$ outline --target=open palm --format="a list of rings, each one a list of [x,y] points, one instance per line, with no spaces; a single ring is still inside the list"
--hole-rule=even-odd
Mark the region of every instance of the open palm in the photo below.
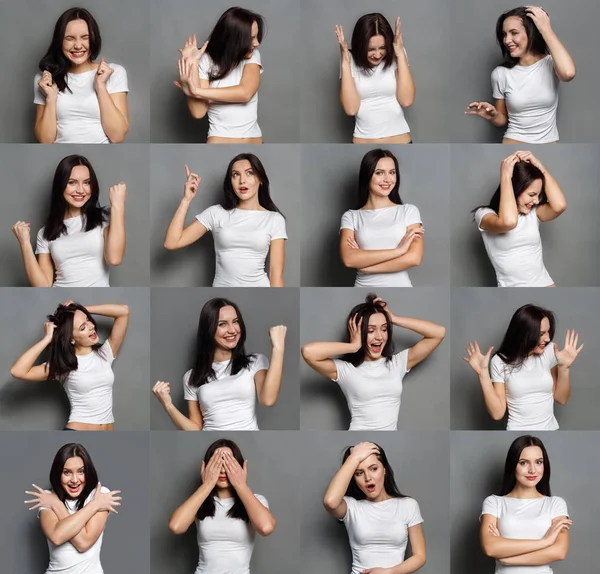
[[[578,348],[578,334],[573,330],[567,330],[564,348],[559,352],[557,345],[554,343],[555,350],[555,354],[557,361],[559,367],[569,368],[575,360],[584,346],[583,342]]]
[[[462,358],[468,363],[478,376],[488,369],[493,346],[489,348],[485,355],[482,354],[477,341],[475,341],[467,346],[466,351],[467,356]]]

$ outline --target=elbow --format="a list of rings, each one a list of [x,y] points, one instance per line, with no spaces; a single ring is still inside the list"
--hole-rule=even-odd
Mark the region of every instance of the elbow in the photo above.
[[[273,520],[271,520],[262,525],[258,528],[255,529],[258,533],[258,534],[264,537],[271,535],[274,532],[276,524],[276,521],[273,517]]]
[[[128,305],[122,305],[123,311],[123,316],[127,316],[127,318],[130,314],[130,309]]]
[[[349,268],[357,268],[356,264],[349,255],[349,254],[345,253],[341,253],[340,255],[342,263],[343,263],[344,267]]]
[[[339,505],[341,501],[337,500],[330,496],[326,495],[323,500],[323,504],[325,508],[328,512],[330,512],[336,509]]]
[[[412,106],[414,102],[414,94],[408,97],[398,97],[397,100],[401,107],[404,108],[408,108]]]
[[[311,344],[310,343],[303,345],[301,348],[301,354],[305,362],[309,363],[312,357],[311,354]]]
[[[343,105],[343,110],[347,116],[353,117],[357,115],[358,111],[358,108],[353,106]]]
[[[115,144],[120,143],[122,143],[125,139],[126,132],[121,134],[120,134],[109,137],[111,143]]]
[[[87,551],[91,548],[92,544],[88,543],[84,543],[71,540],[72,544],[79,553],[83,553]]]
[[[254,89],[254,91],[246,88],[243,88],[241,95],[241,100],[240,98],[241,103],[248,103],[254,96],[256,92]]]
[[[119,266],[122,262],[123,258],[123,254],[119,254],[115,255],[113,254],[109,254],[104,258],[106,259],[106,263],[110,266]]]
[[[569,82],[573,80],[575,78],[576,74],[576,69],[574,65],[572,68],[570,68],[564,72],[560,75],[560,80],[563,82]]]
[[[164,248],[168,250],[174,250],[177,248],[175,243],[172,242],[166,239],[165,240],[163,244]]]
[[[565,405],[568,401],[570,397],[571,396],[566,396],[564,397],[554,397],[555,402],[562,406],[563,405]]]
[[[190,112],[191,116],[195,119],[201,119],[206,115],[207,111],[208,110],[204,109],[190,108]]]
[[[558,202],[554,202],[552,205],[552,210],[557,214],[562,214],[567,208],[567,203],[564,199]]]
[[[503,217],[501,221],[501,225],[505,228],[505,232],[515,229],[518,223],[518,214],[514,216],[504,217]]]
[[[24,380],[25,374],[22,370],[17,367],[13,365],[13,367],[11,367],[10,372],[11,376],[17,379]]]
[[[504,411],[493,411],[495,412],[490,412],[490,414],[491,418],[495,421],[501,421],[504,417]]]
[[[556,550],[553,561],[562,561],[566,559],[568,553],[568,549],[564,547],[557,547]]]
[[[171,519],[169,523],[169,529],[173,534],[178,535],[184,534],[187,530],[187,528],[184,528],[177,520]]]
[[[441,341],[445,338],[446,334],[446,329],[445,327],[440,325],[439,328],[439,330],[437,334],[437,338],[441,339],[439,340]]]
[[[274,396],[272,397],[260,398],[260,404],[265,407],[270,407],[274,406],[277,401],[277,398],[278,397]]]

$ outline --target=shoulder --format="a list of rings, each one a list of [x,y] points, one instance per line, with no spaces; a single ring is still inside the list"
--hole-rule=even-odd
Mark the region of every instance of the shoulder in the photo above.
[[[253,64],[258,64],[262,69],[262,63],[260,51],[256,48],[255,48],[250,58],[249,59],[245,59],[242,61],[242,65]]]
[[[221,218],[227,214],[230,213],[219,204],[214,205],[210,206],[201,212],[197,217],[204,216],[210,216],[216,218]]]
[[[562,497],[556,496],[551,496],[550,498],[549,496],[551,507],[554,508],[564,508],[566,512],[567,505],[566,502]]]
[[[37,236],[38,240],[44,238],[45,226],[38,231]]]
[[[268,501],[263,495],[255,493],[254,495],[261,503],[264,506],[268,508],[269,508],[269,504]]]
[[[183,380],[184,384],[188,384],[192,373],[192,369],[189,369],[189,370],[185,372],[183,376]]]
[[[343,213],[341,218],[342,224],[346,223],[347,224],[354,224],[358,217],[358,210],[348,210]]]
[[[126,70],[122,65],[114,63],[109,64],[109,65],[113,70],[113,74],[117,74],[122,76],[126,76],[127,74]]]
[[[498,66],[493,69],[491,76],[492,81],[497,81],[506,77],[507,73],[510,70],[504,66]]]
[[[488,207],[480,207],[475,211],[474,215],[477,226],[479,227],[480,231],[484,231],[481,227],[481,222],[483,218],[485,215],[492,214],[496,215],[495,211]]]
[[[491,514],[497,517],[498,513],[497,509],[499,505],[503,498],[503,497],[496,495],[490,495],[484,499],[482,506],[482,514]]]
[[[266,356],[262,354],[258,353],[254,353],[251,357],[251,361],[249,366],[250,370],[256,371],[268,369],[269,362]]]

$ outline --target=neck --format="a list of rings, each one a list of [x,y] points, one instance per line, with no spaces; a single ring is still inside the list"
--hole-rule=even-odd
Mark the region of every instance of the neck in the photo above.
[[[89,354],[93,351],[92,347],[85,347],[76,345],[74,349],[75,355],[78,356],[84,356]]]
[[[67,205],[65,209],[64,218],[65,219],[67,219],[77,217],[81,215],[81,208],[72,206],[71,205]]]
[[[395,204],[386,196],[377,196],[371,193],[367,201],[362,209],[377,209],[394,206]]]
[[[379,495],[376,498],[372,499],[368,499],[372,502],[380,502],[393,498],[383,489]]]
[[[233,498],[233,493],[231,488],[218,488],[217,491],[216,496],[221,499]]]
[[[513,490],[509,493],[508,497],[513,497],[517,498],[530,499],[538,498],[544,496],[538,492],[535,486],[529,487],[523,486],[517,483]]]
[[[221,362],[225,361],[230,360],[232,356],[232,352],[229,350],[222,349],[220,348],[216,348],[214,352],[213,361],[214,362]]]
[[[542,55],[534,54],[530,52],[527,52],[527,53],[520,57],[519,60],[519,65],[525,66],[529,66],[535,63],[544,57]]]
[[[87,60],[87,61],[81,64],[71,64],[71,67],[69,69],[69,73],[75,74],[79,74],[87,72],[95,68],[95,67],[91,60]]]
[[[265,210],[260,204],[258,198],[258,192],[255,196],[250,199],[246,200],[240,200],[236,208],[242,210]]]

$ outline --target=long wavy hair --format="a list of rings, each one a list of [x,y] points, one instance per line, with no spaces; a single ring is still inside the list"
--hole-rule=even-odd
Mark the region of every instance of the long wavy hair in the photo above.
[[[258,26],[257,41],[261,43],[266,28],[264,19],[261,15],[240,7],[232,7],[225,11],[220,17],[210,34],[206,51],[213,61],[215,65],[209,73],[209,81],[216,81],[225,77],[243,61],[246,55],[252,48],[252,25],[255,21]]]
[[[551,496],[550,481],[551,470],[550,463],[547,452],[543,443],[539,438],[529,435],[524,435],[514,440],[509,448],[506,459],[501,491],[500,495],[503,496],[510,493],[515,487],[516,483],[516,468],[522,452],[526,447],[535,446],[541,449],[543,456],[544,472],[542,477],[536,486],[536,490],[545,496]]]
[[[394,32],[387,19],[381,13],[371,13],[363,16],[356,22],[352,35],[351,42],[352,47],[351,51],[353,59],[357,67],[369,74],[373,73],[374,66],[368,62],[368,48],[369,40],[375,36],[381,36],[385,39],[386,55],[383,59],[383,69],[386,69],[392,65],[395,59],[393,46]]]
[[[74,167],[79,166],[84,166],[88,168],[90,176],[91,197],[81,208],[82,223],[85,231],[90,231],[108,221],[108,210],[99,204],[99,183],[95,172],[87,157],[75,154],[62,158],[55,171],[52,186],[49,211],[44,230],[44,238],[48,241],[53,241],[67,232],[64,222],[65,213],[68,205],[64,198],[64,193]]]
[[[250,164],[253,171],[260,182],[258,192],[258,200],[260,205],[269,211],[277,212],[283,215],[274,203],[270,195],[270,187],[269,180],[263,165],[259,158],[255,155],[251,153],[240,153],[233,158],[228,165],[224,179],[223,190],[224,188],[224,200],[223,207],[227,210],[231,210],[239,206],[240,200],[233,190],[232,181],[232,176],[233,166],[237,161],[247,160]]]
[[[537,55],[545,55],[549,54],[549,49],[544,39],[532,20],[527,14],[527,7],[521,6],[504,12],[498,19],[496,25],[496,38],[501,50],[504,59],[501,65],[507,68],[511,68],[519,63],[519,58],[512,57],[509,50],[504,44],[504,36],[503,25],[505,20],[510,17],[519,17],[521,20],[525,29],[528,40],[527,51]]]
[[[382,464],[385,470],[384,489],[387,495],[394,498],[403,498],[408,497],[401,493],[395,481],[394,473],[384,450],[380,445],[373,443],[379,448],[379,454],[376,456]],[[345,495],[353,498],[357,500],[362,500],[367,498],[365,494],[357,485],[353,476],[348,486]],[[344,451],[342,465],[351,454],[351,447],[349,447]]]
[[[243,369],[248,368],[254,354],[246,354],[245,348],[246,330],[242,315],[237,305],[233,302],[224,298],[213,298],[205,303],[201,310],[198,327],[197,337],[196,354],[193,368],[191,372],[188,384],[193,388],[197,388],[209,382],[216,376],[212,365],[216,348],[215,335],[218,326],[220,309],[227,306],[235,308],[240,329],[240,337],[237,345],[232,351],[230,366],[230,374],[234,375]]]
[[[91,13],[83,8],[75,7],[67,10],[60,16],[56,23],[50,45],[46,53],[40,61],[38,67],[41,72],[48,70],[52,75],[52,79],[57,85],[59,91],[62,92],[66,89],[71,92],[67,82],[67,74],[72,64],[64,55],[62,49],[65,33],[68,23],[74,20],[81,20],[85,21],[88,27],[89,37],[89,49],[90,59],[92,62],[96,59],[100,52],[102,42],[98,25]]]
[[[227,439],[218,439],[209,446],[204,456],[203,462],[207,465],[217,448],[224,447],[230,448],[235,459],[242,467],[244,463],[244,459],[240,449],[236,443]],[[240,519],[249,523],[249,517],[244,505],[236,492],[232,487],[232,495],[234,499],[234,505],[228,510],[227,515],[229,518]],[[200,521],[208,517],[213,517],[215,513],[215,503],[214,498],[217,494],[217,487],[215,486],[209,495],[202,504],[199,509],[196,516]]]
[[[69,458],[78,457],[82,459],[83,463],[86,481],[81,493],[76,500],[76,509],[79,510],[84,507],[84,502],[92,491],[97,487],[98,481],[98,475],[91,458],[88,452],[83,445],[75,443],[69,443],[62,446],[55,455],[50,471],[49,478],[52,490],[63,503],[67,500],[72,500],[67,494],[62,485],[61,481],[61,477],[65,463]]]
[[[391,151],[382,149],[373,149],[365,154],[362,159],[359,171],[358,190],[356,205],[355,209],[360,209],[367,203],[370,193],[370,182],[380,160],[384,158],[391,158],[394,162],[396,173],[396,182],[388,197],[394,203],[398,205],[402,204],[399,193],[400,181],[400,175],[398,161],[394,154]]]
[[[78,310],[84,313],[89,321],[96,327],[96,323],[93,317],[84,306],[77,303],[72,303],[67,306],[61,304],[57,308],[53,315],[47,315],[47,320],[53,322],[56,326],[49,348],[48,370],[49,374],[48,379],[55,380],[64,383],[71,372],[77,370],[78,363],[73,344],[71,343],[73,335],[73,320],[75,312]],[[101,343],[97,343],[91,347],[95,351],[101,347]]]

